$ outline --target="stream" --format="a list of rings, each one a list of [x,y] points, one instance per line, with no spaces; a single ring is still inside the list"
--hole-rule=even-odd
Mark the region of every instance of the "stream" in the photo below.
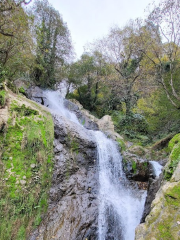
[[[123,171],[122,164],[122,158],[117,146],[114,141],[106,137],[102,132],[98,131],[89,130],[96,140],[98,153],[98,163],[99,183],[98,200],[99,204],[98,223],[98,240],[133,240],[135,235],[135,227],[139,224],[143,211],[146,195],[146,191],[140,190],[132,185],[126,177]],[[48,106],[51,110],[52,114],[56,116],[62,116],[79,125],[83,128],[83,127],[79,122],[75,114],[64,107],[63,99],[57,91],[45,91],[44,94],[48,102]]]

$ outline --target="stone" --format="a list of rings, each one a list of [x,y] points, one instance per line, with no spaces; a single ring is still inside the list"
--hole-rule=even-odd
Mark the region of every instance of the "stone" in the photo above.
[[[31,164],[30,166],[31,168],[35,168],[36,166],[36,164]]]
[[[21,185],[25,185],[26,183],[26,181],[25,180],[21,180],[19,181]]]
[[[114,132],[114,126],[113,122],[111,118],[111,116],[107,115],[103,116],[100,120],[99,119],[97,123],[99,127],[99,129],[106,132],[106,131],[110,131]]]
[[[91,132],[74,123],[73,123],[62,117],[54,117],[54,129],[55,133],[54,148],[55,155],[54,162],[54,167],[52,183],[49,194],[49,206],[47,214],[43,219],[39,227],[32,234],[29,238],[29,240],[33,240],[37,239],[41,240],[48,239],[46,240],[55,239],[74,239],[79,240],[86,239],[97,240],[98,214],[98,186],[97,155],[97,148],[95,139]]]
[[[121,154],[123,154],[123,168],[126,175],[128,179],[132,180],[145,182],[148,181],[149,177],[149,161],[145,159],[143,159],[135,154],[133,154],[127,151],[125,151]]]

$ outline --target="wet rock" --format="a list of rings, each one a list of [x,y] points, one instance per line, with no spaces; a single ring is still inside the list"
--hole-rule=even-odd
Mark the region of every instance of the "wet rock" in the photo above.
[[[71,101],[70,101],[66,99],[65,98],[64,103],[65,107],[69,109],[71,111],[75,113],[77,117],[80,122],[86,129],[97,130],[99,129],[98,124],[94,121],[95,117],[93,118],[91,114],[86,114],[88,113],[87,109],[86,111],[82,111],[82,105],[79,104],[77,105]]]
[[[155,178],[151,177],[149,179],[148,184],[147,195],[144,208],[143,214],[141,219],[141,223],[145,222],[146,215],[147,216],[150,212],[151,208],[151,204],[155,198],[156,194],[158,191],[161,185],[162,178],[162,174],[161,173],[160,177]]]
[[[150,213],[145,217],[145,222],[139,225],[136,229],[136,235],[135,239],[138,240],[161,239],[168,239],[178,240],[180,235],[179,227],[180,211],[180,179],[179,175],[180,171],[180,165],[178,161],[180,155],[179,151],[180,147],[180,142],[176,139],[180,136],[176,135],[169,143],[169,147],[171,147],[171,153],[169,157],[169,160],[166,165],[163,172],[163,179],[160,187],[151,205]],[[167,175],[165,174],[174,160],[177,165],[173,164],[173,173],[171,170],[171,175]],[[169,179],[167,180],[164,179]]]
[[[28,240],[33,240],[37,239],[42,240],[49,240],[53,239],[58,240],[80,240],[84,239],[93,240],[97,240],[98,199],[97,198],[98,185],[97,160],[97,154],[96,143],[94,138],[90,131],[87,130],[82,127],[72,123],[62,117],[54,117],[55,131],[54,150],[55,154],[52,184],[49,195],[49,206],[47,214],[39,227],[31,236]]]
[[[39,103],[43,105],[46,105],[44,104],[45,100],[45,99],[43,95],[43,90],[40,88],[36,86],[33,86],[29,88],[26,90],[26,96],[30,99]]]
[[[148,181],[149,177],[149,161],[148,161],[145,159],[143,159],[136,155],[126,151],[127,152],[123,152],[123,168],[126,175],[128,179],[143,182]]]

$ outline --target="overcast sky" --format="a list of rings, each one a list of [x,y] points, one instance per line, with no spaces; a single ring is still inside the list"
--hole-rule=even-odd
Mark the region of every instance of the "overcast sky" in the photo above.
[[[153,0],[49,0],[49,1],[57,11],[58,9],[65,23],[66,21],[71,34],[73,43],[78,59],[82,54],[85,46],[87,42],[93,42],[93,40],[100,38],[107,34],[112,26],[117,25],[120,27],[124,26],[130,19],[135,19],[138,17],[144,17],[144,10],[150,2],[151,4]],[[155,0],[156,4],[160,0]]]

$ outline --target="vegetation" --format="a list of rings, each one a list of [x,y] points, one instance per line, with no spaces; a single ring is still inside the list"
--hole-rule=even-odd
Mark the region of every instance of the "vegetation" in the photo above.
[[[144,145],[165,137],[168,133],[178,133],[180,124],[179,99],[179,59],[180,55],[179,46],[179,1],[165,1],[154,7],[145,20],[138,19],[130,22],[124,27],[115,27],[104,37],[89,45],[87,52],[83,54],[79,60],[72,62],[73,56],[73,49],[69,30],[58,11],[53,8],[47,0],[37,0],[30,4],[31,1],[18,1],[13,0],[0,2],[0,82],[6,81],[9,88],[16,92],[18,92],[14,85],[14,80],[23,79],[31,83],[44,87],[54,88],[55,84],[66,78],[68,87],[67,92],[67,97],[76,99],[93,114],[100,118],[107,114],[111,115],[117,132],[132,140],[139,141]],[[19,92],[25,95],[24,89],[20,87]],[[1,101],[5,100],[1,91]],[[24,5],[30,6],[25,10]],[[73,86],[74,92],[70,91]]]
[[[180,161],[180,134],[178,134],[174,136],[169,143],[169,148],[171,152],[170,157],[170,161],[164,172],[164,176],[166,180],[170,180],[176,168]]]
[[[164,178],[170,182],[173,174],[180,160],[180,137],[179,133],[180,121],[180,90],[179,86],[180,68],[180,0],[166,0],[154,7],[145,20],[138,19],[130,22],[125,26],[112,28],[107,35],[91,44],[87,52],[83,54],[79,60],[72,62],[73,56],[73,50],[70,33],[67,26],[59,12],[54,9],[47,0],[35,0],[32,5],[31,0],[1,0],[0,5],[0,111],[8,111],[9,117],[8,121],[0,121],[0,184],[1,188],[0,195],[0,240],[15,239],[25,239],[32,229],[40,224],[41,219],[47,208],[47,194],[52,173],[53,122],[50,115],[34,104],[30,103],[21,96],[13,102],[8,96],[7,86],[14,92],[26,95],[25,89],[21,87],[17,90],[15,82],[20,79],[28,82],[28,86],[34,84],[46,88],[53,88],[64,78],[68,85],[66,98],[75,98],[94,115],[100,118],[107,114],[111,115],[116,131],[137,144],[139,148],[133,149],[143,155],[146,153],[138,145],[147,145],[156,142],[152,147],[149,158],[156,159],[157,155],[155,150],[159,150],[159,146],[165,147],[171,137],[175,136],[169,143],[168,150],[157,153],[165,157],[171,150],[169,163],[164,172]],[[164,197],[164,202],[167,207],[167,218],[154,227],[158,230],[157,239],[173,239],[174,235],[168,226],[176,212],[176,207],[179,207],[179,182]],[[75,139],[70,139],[69,144],[74,162],[79,152],[79,148]],[[119,138],[118,143],[123,150],[127,149],[125,143]],[[137,164],[133,161],[131,165],[135,174],[137,170]],[[69,164],[67,160],[67,179],[69,176]],[[169,216],[171,210],[173,214]]]
[[[0,183],[1,187],[0,198],[0,210],[1,214],[0,219],[0,239],[4,240],[11,239],[25,239],[32,229],[40,224],[43,215],[47,209],[47,192],[50,186],[52,173],[53,141],[54,137],[53,130],[53,124],[51,114],[44,112],[39,106],[39,109],[32,103],[25,102],[25,104],[20,103],[25,100],[19,96],[19,100],[15,100],[10,103],[9,113],[9,118],[7,123],[0,133],[0,163],[1,167],[0,174]]]
[[[89,50],[86,54],[82,55],[81,59],[71,65],[69,68],[68,83],[75,88],[74,92],[67,94],[68,98],[75,98],[87,109],[91,111],[96,117],[101,117],[107,114],[111,115],[117,132],[124,135],[130,139],[136,139],[144,145],[149,144],[162,138],[171,133],[178,133],[180,121],[179,100],[179,69],[180,65],[179,26],[179,1],[172,0],[161,3],[148,13],[148,17],[144,21],[140,19],[130,22],[124,28],[116,27],[111,29],[108,35],[101,39],[96,41],[90,45]]]
[[[0,6],[0,82],[6,80],[12,83],[19,78],[32,82],[34,82],[38,85],[45,87],[53,87],[54,84],[62,79],[62,73],[64,68],[71,58],[73,54],[70,34],[67,26],[58,12],[49,4],[47,0],[39,0],[35,1],[33,6],[32,6],[27,10],[22,6],[27,5],[32,1],[19,1],[12,0],[8,1],[1,1]]]

